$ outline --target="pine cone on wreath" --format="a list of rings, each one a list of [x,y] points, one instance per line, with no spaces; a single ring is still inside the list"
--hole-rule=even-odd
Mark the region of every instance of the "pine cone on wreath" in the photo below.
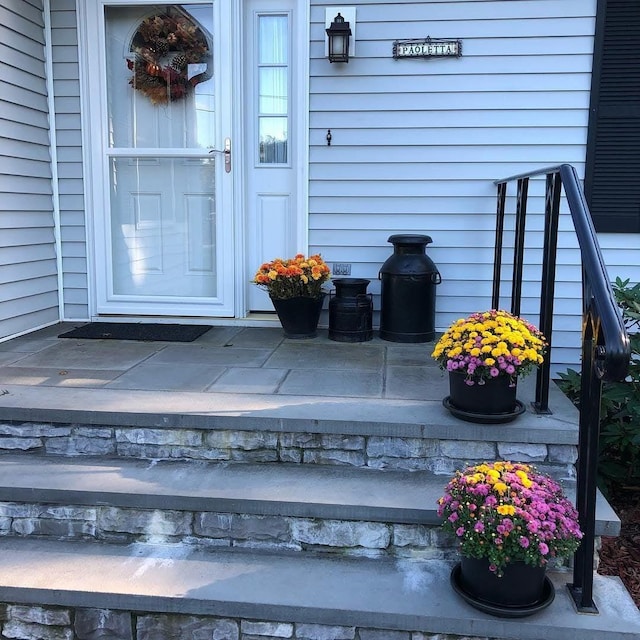
[[[158,57],[163,57],[168,53],[169,49],[168,43],[164,39],[159,39],[154,42],[154,47]]]
[[[174,69],[178,71],[182,71],[187,65],[187,60],[186,56],[182,54],[178,54],[172,59],[171,65]]]

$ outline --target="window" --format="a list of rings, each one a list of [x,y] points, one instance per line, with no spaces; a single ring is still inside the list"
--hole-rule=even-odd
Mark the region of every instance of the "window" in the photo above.
[[[259,164],[288,164],[289,94],[289,27],[287,15],[258,15],[258,58],[257,62],[258,110]]]

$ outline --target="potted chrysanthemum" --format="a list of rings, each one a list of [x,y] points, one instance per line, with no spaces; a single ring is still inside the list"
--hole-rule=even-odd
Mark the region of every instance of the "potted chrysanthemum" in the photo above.
[[[547,347],[546,338],[533,324],[504,310],[491,310],[472,314],[453,323],[436,344],[432,356],[442,369],[449,372],[450,394],[444,401],[445,406],[457,416],[467,420],[482,422],[508,422],[524,411],[524,405],[516,400],[516,387],[517,379],[528,374],[543,362]]]
[[[307,257],[298,253],[295,257],[288,259],[277,258],[260,266],[251,282],[268,292],[280,320],[287,338],[306,338],[315,337],[325,294],[321,286],[331,277],[330,269],[319,254]]]
[[[500,616],[502,606],[507,613],[519,608],[523,616],[547,605],[553,598],[553,587],[544,574],[549,561],[568,557],[576,551],[582,537],[576,510],[557,482],[531,465],[499,461],[470,466],[456,473],[446,486],[444,494],[438,501],[438,515],[443,518],[443,528],[454,535],[458,542],[462,561],[453,570],[452,583],[458,592],[473,604],[487,608],[494,607]]]

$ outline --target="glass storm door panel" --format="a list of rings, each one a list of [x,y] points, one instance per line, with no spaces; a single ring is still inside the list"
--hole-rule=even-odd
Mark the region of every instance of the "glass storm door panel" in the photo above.
[[[165,315],[195,315],[214,316],[233,315],[233,266],[230,208],[220,206],[226,191],[223,156],[210,150],[222,147],[224,120],[220,114],[225,111],[215,93],[221,79],[215,75],[224,60],[216,59],[217,17],[212,3],[167,4],[104,5],[106,90],[102,108],[105,115],[102,149],[106,208],[103,243],[104,281],[97,282],[99,312]]]

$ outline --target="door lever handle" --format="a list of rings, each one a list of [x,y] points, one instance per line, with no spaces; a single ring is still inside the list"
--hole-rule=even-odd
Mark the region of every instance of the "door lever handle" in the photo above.
[[[220,153],[224,154],[224,166],[226,174],[231,172],[231,141],[229,137],[226,137],[224,143],[224,150],[219,150],[211,148],[209,149],[209,153]]]

